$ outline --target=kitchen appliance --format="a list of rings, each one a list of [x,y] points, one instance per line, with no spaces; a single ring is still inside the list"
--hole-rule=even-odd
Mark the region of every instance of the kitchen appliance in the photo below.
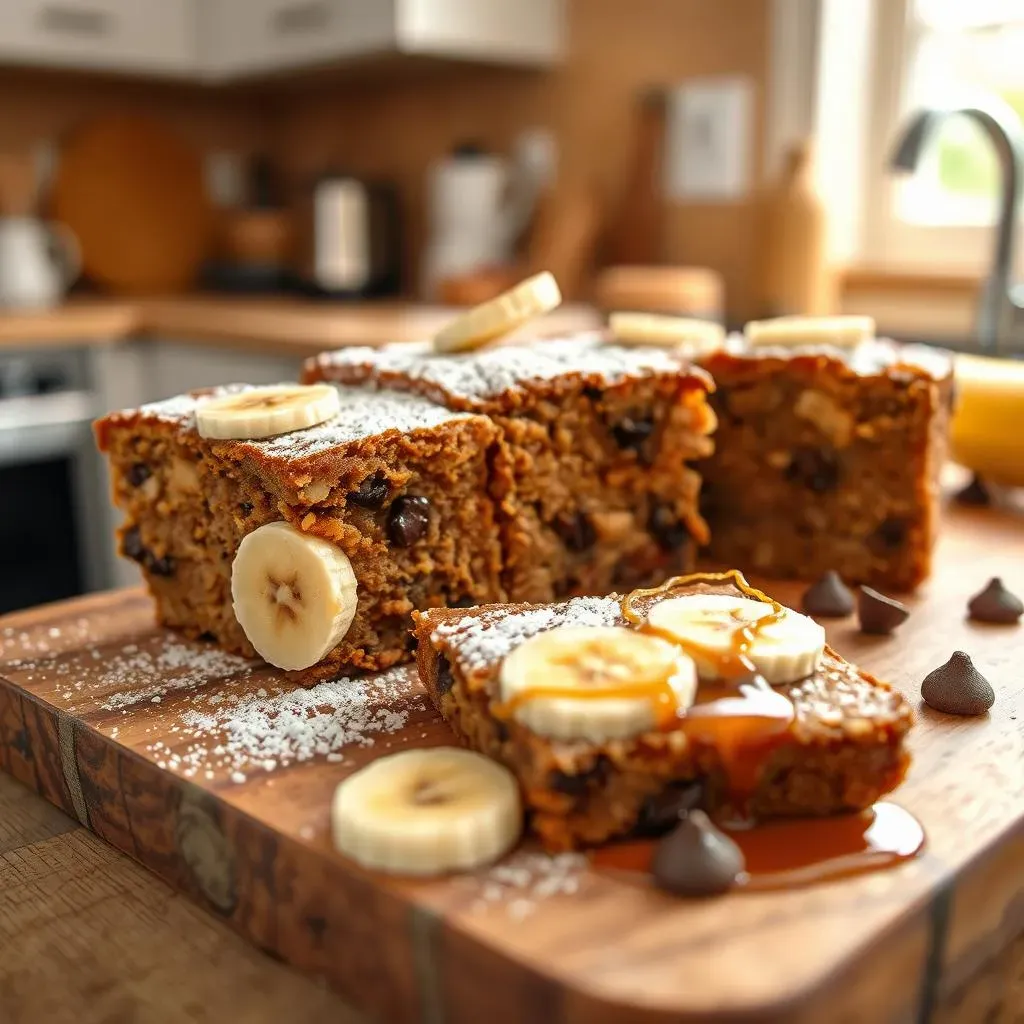
[[[402,238],[399,202],[396,188],[391,183],[366,179],[340,172],[332,172],[322,176],[314,185],[301,207],[298,219],[298,258],[296,276],[300,289],[315,295],[342,298],[371,298],[397,295],[401,288],[401,252]]]
[[[53,349],[41,353],[17,350],[0,354],[0,492],[4,497],[0,504],[0,613],[64,598],[109,585],[110,547],[105,478],[92,438],[91,423],[97,412],[85,352]]]
[[[0,217],[0,306],[19,308],[46,308],[57,304],[78,275],[80,268],[80,250],[74,234],[62,224],[44,222],[28,216]]]
[[[444,280],[508,265],[515,259],[515,246],[530,220],[543,182],[550,175],[553,158],[548,137],[543,133],[532,133],[522,136],[513,161],[489,152],[472,143],[460,144],[448,156],[431,167],[428,178],[428,239],[423,268],[423,287],[427,298],[436,298],[439,283]]]

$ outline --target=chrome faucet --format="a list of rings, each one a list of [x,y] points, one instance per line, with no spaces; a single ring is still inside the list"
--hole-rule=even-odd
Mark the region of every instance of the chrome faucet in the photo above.
[[[890,159],[892,170],[911,172],[916,169],[926,144],[939,124],[948,116],[964,116],[972,119],[982,128],[994,147],[1000,164],[1002,186],[993,262],[980,294],[976,323],[976,341],[979,348],[990,355],[1024,351],[1024,288],[1013,284],[1015,236],[1019,223],[1021,193],[1024,186],[1024,127],[1013,109],[997,97],[987,97],[974,105],[943,109],[925,109],[915,114],[904,130]]]

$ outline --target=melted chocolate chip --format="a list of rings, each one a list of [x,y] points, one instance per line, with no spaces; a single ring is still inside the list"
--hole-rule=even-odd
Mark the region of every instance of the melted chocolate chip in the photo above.
[[[430,501],[424,496],[401,496],[393,502],[388,518],[387,527],[388,537],[395,546],[408,547],[422,539],[428,530],[430,518]]]
[[[968,604],[969,617],[978,621],[997,624],[1016,624],[1024,613],[1024,602],[1017,596],[1006,588],[1000,577],[993,577],[983,589],[971,598]]]
[[[478,602],[472,596],[464,595],[453,601],[449,601],[447,606],[451,608],[468,608],[475,607]]]
[[[695,782],[677,782],[646,799],[642,807],[636,832],[645,835],[660,835],[677,825],[682,817],[688,812],[696,809],[702,799],[703,793],[701,785]]]
[[[595,403],[599,402],[604,396],[604,392],[602,388],[592,385],[587,385],[582,389],[582,393],[590,402]]]
[[[907,520],[896,517],[888,517],[874,531],[869,543],[874,550],[893,551],[903,546],[909,534],[910,527]]]
[[[452,666],[448,658],[439,655],[437,661],[436,687],[439,695],[447,694],[451,690],[454,683],[453,671]]]
[[[909,617],[909,609],[901,603],[868,587],[861,587],[858,598],[858,613],[861,632],[876,635],[886,635],[891,633]]]
[[[809,615],[825,618],[839,618],[848,616],[854,611],[855,603],[853,594],[845,585],[838,573],[830,569],[804,592],[802,600],[802,610]]]
[[[173,575],[175,571],[176,565],[174,558],[169,555],[157,558],[151,552],[147,552],[145,558],[145,565],[151,574],[162,577],[169,577]]]
[[[692,539],[686,524],[679,520],[668,506],[662,505],[655,505],[650,514],[649,527],[651,533],[662,548],[669,551],[675,551],[680,549]]]
[[[379,471],[362,481],[358,489],[348,493],[347,498],[348,502],[359,507],[374,510],[379,509],[387,499],[390,488],[386,477],[383,471]]]
[[[576,552],[582,552],[591,548],[597,539],[597,534],[589,517],[584,512],[578,512],[573,518],[559,520],[556,527],[558,533],[569,550]]]
[[[967,654],[957,650],[945,664],[929,673],[922,682],[921,691],[922,697],[929,706],[943,713],[959,715],[980,715],[988,711],[994,704],[995,696],[992,686],[974,666]]]
[[[966,486],[956,493],[955,498],[957,502],[970,506],[983,507],[991,505],[992,501],[991,494],[984,482],[976,473]]]
[[[691,812],[656,846],[652,862],[652,875],[656,885],[678,895],[700,897],[721,894],[733,886],[746,866],[742,852],[729,837],[715,827],[702,811],[696,810]]]
[[[569,796],[576,797],[583,795],[592,785],[599,785],[607,777],[609,769],[609,761],[605,758],[600,756],[593,766],[579,773],[567,773],[557,769],[548,772],[548,785],[552,790]]]
[[[654,423],[649,419],[627,417],[623,418],[611,428],[612,435],[617,445],[622,449],[642,453],[647,441],[654,433]]]
[[[138,487],[147,481],[152,475],[152,471],[148,465],[139,461],[130,466],[126,475],[131,486]]]
[[[799,483],[816,493],[825,493],[836,489],[840,481],[840,465],[836,453],[828,448],[803,447],[793,450],[790,463],[785,472],[786,478],[791,481]]]
[[[242,502],[239,506],[240,515],[242,519],[246,519],[251,515],[254,510],[253,504],[246,502]]]
[[[124,556],[137,562],[141,562],[147,557],[147,550],[142,543],[139,528],[135,526],[123,531],[121,549]]]

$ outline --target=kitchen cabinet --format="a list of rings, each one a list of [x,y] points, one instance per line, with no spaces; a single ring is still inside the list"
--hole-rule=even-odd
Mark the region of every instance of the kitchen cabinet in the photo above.
[[[151,401],[185,392],[196,388],[242,382],[257,385],[264,385],[297,380],[302,365],[302,358],[276,355],[257,354],[175,339],[149,338],[141,345],[139,378],[143,393],[139,401]]]
[[[199,73],[199,49],[197,43],[198,0],[3,0],[0,34],[0,59],[3,63],[35,65],[163,75],[187,76]]]
[[[214,80],[281,71],[372,56],[409,55],[499,63],[544,64],[554,61],[561,54],[564,23],[564,0],[211,0],[201,8],[201,60],[205,76]]]

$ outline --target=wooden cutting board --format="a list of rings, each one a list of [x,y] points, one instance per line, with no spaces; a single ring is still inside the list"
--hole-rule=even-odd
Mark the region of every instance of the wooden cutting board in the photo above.
[[[208,247],[213,224],[211,208],[206,195],[200,154],[163,122],[135,115],[108,115],[84,123],[63,143],[51,196],[53,216],[76,233],[81,248],[84,273],[101,286],[119,294],[160,294],[183,291],[193,284]]]
[[[684,902],[618,878],[591,872],[579,857],[550,860],[524,847],[502,868],[439,881],[412,882],[364,872],[332,851],[328,831],[329,800],[338,780],[379,754],[406,747],[445,744],[451,739],[407,669],[380,683],[293,692],[273,670],[242,663],[154,627],[149,600],[137,590],[98,595],[0,619],[0,766],[173,885],[187,892],[265,951],[327,981],[380,1020],[456,1024],[747,1021],[927,1021],[961,984],[1024,929],[1024,627],[966,623],[964,601],[994,573],[1024,592],[1024,515],[1011,511],[955,509],[949,515],[935,577],[915,600],[915,612],[896,638],[863,638],[849,622],[829,628],[830,640],[841,652],[897,684],[916,706],[920,678],[957,648],[968,651],[997,689],[997,704],[983,719],[948,718],[923,707],[910,739],[915,765],[895,799],[924,822],[929,840],[924,856],[893,871],[781,893],[739,894],[704,902]],[[797,600],[799,585],[772,588],[786,602]]]

